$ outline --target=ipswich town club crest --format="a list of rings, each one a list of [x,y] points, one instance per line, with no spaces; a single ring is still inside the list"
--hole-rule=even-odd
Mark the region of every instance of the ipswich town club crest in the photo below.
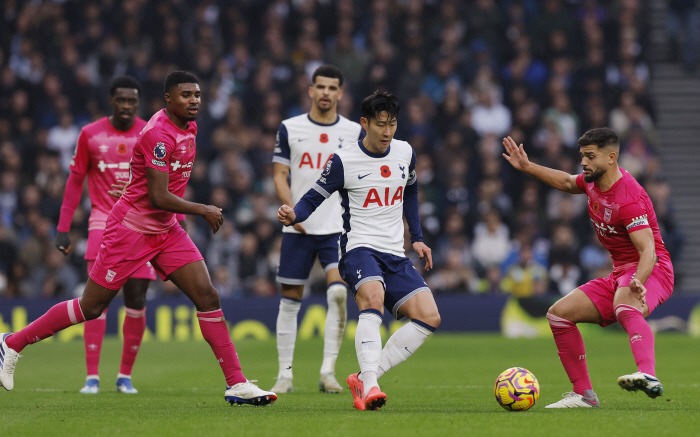
[[[605,208],[604,215],[604,221],[606,222],[610,222],[611,218],[612,210],[609,208]]]
[[[162,160],[166,155],[166,150],[165,146],[163,142],[158,142],[154,149],[154,155],[156,159]]]

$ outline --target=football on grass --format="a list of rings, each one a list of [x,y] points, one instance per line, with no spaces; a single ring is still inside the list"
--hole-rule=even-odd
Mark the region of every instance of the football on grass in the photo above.
[[[535,376],[531,372],[524,368],[518,367],[514,367],[506,370],[499,375],[495,383],[494,392],[497,402],[505,409],[511,411],[523,411],[529,409],[535,404],[539,397],[539,384]]]

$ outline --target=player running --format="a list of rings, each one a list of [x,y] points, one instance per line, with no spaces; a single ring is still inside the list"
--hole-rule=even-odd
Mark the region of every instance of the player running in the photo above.
[[[529,161],[522,144],[518,147],[509,136],[502,141],[506,151],[503,155],[516,169],[528,174],[557,189],[574,194],[585,193],[588,197],[588,211],[599,239],[608,250],[613,260],[613,271],[608,277],[595,279],[574,290],[551,307],[547,315],[561,361],[573,386],[573,391],[565,394],[563,399],[545,408],[599,407],[600,403],[593,389],[587,369],[585,347],[576,323],[595,323],[604,327],[617,321],[627,332],[638,371],[618,378],[619,387],[629,391],[643,390],[651,399],[663,394],[663,387],[655,375],[654,334],[645,319],[658,305],[665,302],[673,292],[674,274],[670,258],[662,240],[651,200],[637,181],[626,171],[618,167],[619,139],[609,127],[588,130],[578,141],[584,173],[576,176],[535,164]]]
[[[319,390],[328,393],[340,393],[342,388],[335,378],[335,366],[344,333],[347,316],[347,288],[338,271],[338,242],[342,228],[341,209],[338,194],[333,194],[331,200],[320,206],[303,225],[299,223],[283,229],[283,236],[277,280],[281,284],[282,296],[280,303],[276,329],[279,369],[277,381],[271,390],[277,393],[293,392],[293,379],[292,366],[297,330],[297,320],[305,284],[317,255],[326,275],[328,310],[325,323],[323,360],[320,371]],[[343,74],[337,67],[326,65],[315,70],[309,90],[312,103],[311,112],[282,121],[278,132],[274,158],[274,182],[277,195],[283,204],[293,207],[314,184],[334,152],[363,138],[365,134],[360,125],[337,114],[337,103],[342,97]],[[287,179],[291,169],[291,187]]]
[[[97,256],[109,213],[117,200],[107,193],[118,180],[129,180],[129,164],[137,137],[147,123],[136,116],[141,93],[140,83],[134,77],[124,76],[115,78],[111,83],[109,101],[113,115],[98,120],[85,126],[79,135],[75,154],[71,162],[57,229],[56,247],[67,256],[72,245],[68,234],[75,211],[81,199],[84,177],[88,175],[88,187],[92,206],[88,226],[88,241],[85,257],[89,274]],[[124,285],[124,296],[126,315],[123,326],[124,341],[121,364],[116,383],[118,392],[132,394],[138,393],[131,383],[131,374],[146,326],[145,312],[146,294],[150,281],[156,279],[155,271],[148,261],[130,276]],[[88,394],[99,394],[99,360],[106,324],[107,309],[96,319],[84,323],[84,336],[87,376],[86,383],[79,393]]]
[[[415,169],[416,154],[408,143],[394,139],[400,106],[394,94],[377,92],[364,99],[361,105],[361,125],[367,133],[366,137],[352,146],[336,151],[315,184],[294,207],[282,205],[278,212],[278,220],[287,226],[303,222],[325,200],[338,190],[343,211],[343,233],[340,239],[341,256],[339,266],[340,275],[351,287],[360,311],[355,338],[356,351],[361,373],[350,375],[346,381],[353,395],[354,405],[358,410],[374,410],[384,405],[388,396],[379,389],[378,378],[410,357],[436,329],[440,323],[440,316],[432,294],[420,275],[404,252],[404,215],[408,223],[413,248],[426,263],[426,271],[433,267],[431,251],[423,242],[418,210],[418,189]],[[397,318],[408,317],[411,321],[394,333],[383,348],[380,330],[384,306]]]
[[[168,74],[165,83],[166,108],[156,113],[149,121],[139,136],[133,151],[130,183],[125,192],[116,203],[107,220],[103,240],[82,297],[57,304],[41,317],[17,333],[0,333],[0,384],[7,390],[12,390],[14,372],[21,350],[70,326],[99,317],[129,277],[149,260],[162,278],[172,280],[195,304],[202,335],[211,347],[225,375],[227,384],[225,398],[229,403],[264,405],[274,402],[278,397],[273,393],[261,390],[244,376],[221,309],[218,291],[212,286],[206,266],[198,249],[176,220],[176,213],[200,215],[216,233],[223,222],[221,210],[214,206],[194,203],[182,199],[195,157],[197,125],[195,121],[201,102],[201,94],[198,79],[190,73],[179,71]]]

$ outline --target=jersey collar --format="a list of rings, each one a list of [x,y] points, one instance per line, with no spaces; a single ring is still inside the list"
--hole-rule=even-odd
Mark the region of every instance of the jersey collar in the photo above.
[[[312,123],[319,126],[332,126],[336,124],[340,121],[340,117],[341,116],[337,115],[336,119],[333,123],[327,124],[317,122],[311,119],[310,114],[311,113],[307,113],[307,119]]]
[[[361,150],[367,155],[373,158],[381,158],[387,156],[389,153],[391,148],[391,144],[383,153],[380,154],[371,152],[364,147],[362,140],[358,140],[358,144]]]

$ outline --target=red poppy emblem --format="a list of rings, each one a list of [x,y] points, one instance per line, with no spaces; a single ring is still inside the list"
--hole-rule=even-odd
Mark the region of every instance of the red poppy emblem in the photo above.
[[[390,176],[391,176],[391,172],[388,166],[386,165],[385,165],[381,167],[380,170],[382,177],[387,178]]]
[[[329,140],[328,135],[324,133],[320,135],[320,142],[323,143],[327,143]]]
[[[122,143],[123,144],[119,144],[117,148],[117,152],[120,154],[126,154],[127,152],[127,147],[126,145]]]
[[[598,214],[597,213],[599,209],[599,202],[597,201],[595,201],[593,205],[593,210],[594,214]]]

